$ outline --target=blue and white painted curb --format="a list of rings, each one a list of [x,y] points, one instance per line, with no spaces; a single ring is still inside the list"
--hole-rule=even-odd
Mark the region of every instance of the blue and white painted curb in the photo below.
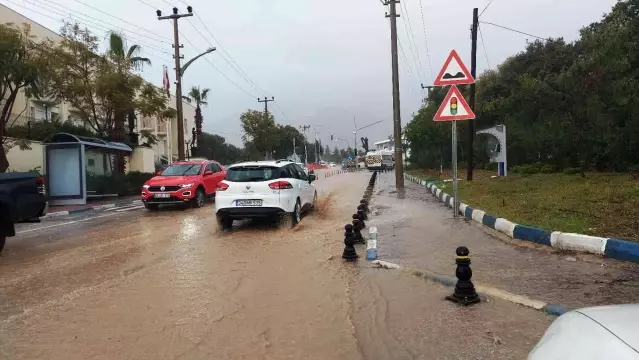
[[[66,211],[52,212],[45,215],[40,218],[42,219],[53,218],[58,217],[77,214],[92,211],[101,211],[113,208],[120,206],[124,206],[131,205],[131,206],[138,205],[142,205],[142,201],[138,199],[139,200],[124,201],[113,203],[94,206],[89,206],[82,208]]]
[[[369,230],[369,238],[367,241],[367,260],[376,260],[377,258],[377,227],[370,227]]]
[[[639,263],[639,243],[619,239],[598,237],[580,234],[557,232],[551,232],[538,228],[517,224],[506,219],[500,218],[460,202],[458,211],[468,219],[498,231],[514,239],[529,241],[559,249],[579,251],[601,255],[611,258]],[[415,176],[405,174],[406,178],[412,182],[423,185],[434,195],[448,206],[452,208],[454,200],[450,195],[446,194],[433,183],[426,182]]]

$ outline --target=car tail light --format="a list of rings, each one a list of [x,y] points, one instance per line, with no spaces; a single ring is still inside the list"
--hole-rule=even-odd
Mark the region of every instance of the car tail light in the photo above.
[[[270,183],[269,186],[271,189],[275,189],[279,190],[284,189],[292,189],[293,187],[290,182],[284,181],[275,181],[277,182]]]
[[[217,191],[224,191],[228,189],[229,187],[229,185],[225,183],[221,182],[220,182],[217,187]]]
[[[42,176],[36,178],[36,183],[38,188],[38,192],[42,195],[46,195],[45,180],[46,179]]]

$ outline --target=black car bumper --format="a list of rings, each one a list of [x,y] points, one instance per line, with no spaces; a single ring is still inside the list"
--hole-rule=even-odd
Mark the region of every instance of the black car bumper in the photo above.
[[[230,208],[220,209],[217,213],[218,216],[229,217],[233,219],[260,218],[272,217],[284,214],[284,210],[279,208],[259,207],[241,207],[239,208]]]

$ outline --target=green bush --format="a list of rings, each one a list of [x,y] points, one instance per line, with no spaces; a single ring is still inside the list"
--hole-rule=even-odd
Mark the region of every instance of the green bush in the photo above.
[[[568,168],[564,169],[564,174],[571,175],[577,174],[581,173],[581,170],[579,168],[573,167],[572,168]]]
[[[485,171],[486,170],[495,171],[497,171],[498,167],[498,163],[489,163],[484,166]]]
[[[130,172],[130,173],[123,175],[114,174],[110,176],[97,175],[87,174],[87,191],[95,191],[95,193],[99,195],[106,194],[118,194],[119,196],[136,195],[140,193],[142,185],[149,179],[156,175],[152,173]]]
[[[545,164],[540,168],[540,172],[545,174],[549,174],[557,172],[557,167],[553,165]]]
[[[635,174],[639,174],[639,165],[632,165],[634,166],[630,166],[629,171],[631,173]]]

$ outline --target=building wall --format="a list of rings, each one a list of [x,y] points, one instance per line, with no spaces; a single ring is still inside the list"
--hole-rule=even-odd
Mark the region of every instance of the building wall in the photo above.
[[[9,171],[16,171],[20,172],[32,170],[38,168],[37,170],[42,173],[44,172],[43,161],[44,151],[43,153],[44,146],[39,142],[34,141],[30,143],[31,150],[22,150],[16,146],[8,150],[7,156],[9,163]]]
[[[139,147],[134,150],[132,156],[128,160],[128,171],[136,171],[150,173],[155,173],[155,153],[153,149],[144,147]]]

